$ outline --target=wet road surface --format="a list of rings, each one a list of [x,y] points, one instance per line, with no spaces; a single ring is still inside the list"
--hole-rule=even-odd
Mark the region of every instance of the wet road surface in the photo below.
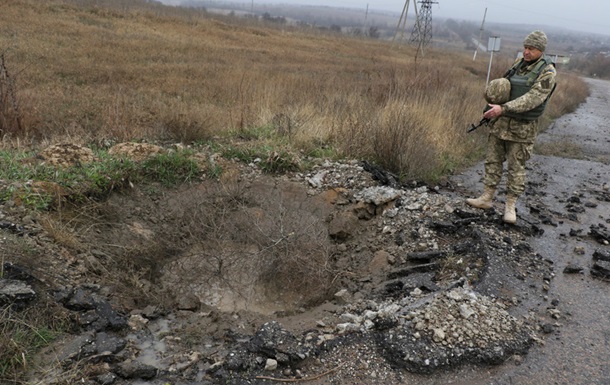
[[[532,300],[542,307],[554,300],[560,313],[555,331],[546,336],[544,344],[536,344],[525,357],[485,370],[478,368],[466,368],[430,379],[425,383],[446,384],[544,385],[548,384],[569,385],[610,385],[610,283],[591,276],[590,269],[593,264],[592,254],[596,250],[608,250],[609,246],[587,236],[591,225],[610,227],[610,204],[608,200],[610,177],[610,82],[588,79],[592,94],[578,110],[557,120],[551,128],[539,136],[538,143],[576,143],[579,148],[579,159],[534,155],[528,164],[528,184],[532,185],[518,203],[518,216],[527,220],[532,203],[543,206],[554,214],[553,224],[543,225],[544,234],[531,240],[531,246],[544,257],[553,260],[555,276],[551,281],[548,298],[540,297]],[[456,177],[456,181],[474,196],[481,190],[482,164]],[[578,197],[582,203],[588,203],[584,212],[569,215],[569,197]],[[583,267],[582,274],[566,274],[562,271],[569,264]]]

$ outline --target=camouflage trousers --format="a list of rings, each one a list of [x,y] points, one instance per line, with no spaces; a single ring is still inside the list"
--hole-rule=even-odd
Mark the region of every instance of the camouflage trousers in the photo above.
[[[494,135],[489,135],[485,164],[485,174],[483,182],[486,187],[496,188],[501,181],[503,170],[503,163],[507,161],[507,179],[506,183],[507,189],[507,193],[515,196],[519,196],[524,192],[526,179],[525,163],[531,156],[534,144],[530,143],[525,143],[502,140]]]

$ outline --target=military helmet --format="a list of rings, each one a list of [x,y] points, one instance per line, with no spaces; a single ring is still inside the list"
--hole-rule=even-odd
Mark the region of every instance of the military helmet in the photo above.
[[[491,81],[486,88],[485,95],[485,99],[488,103],[493,104],[502,104],[508,102],[510,98],[511,85],[509,80],[505,78],[499,78]]]

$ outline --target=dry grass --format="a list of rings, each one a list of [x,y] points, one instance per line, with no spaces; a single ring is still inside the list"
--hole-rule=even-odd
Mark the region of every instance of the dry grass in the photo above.
[[[309,149],[321,142],[330,142],[340,148],[343,155],[381,160],[394,170],[409,174],[438,164],[440,158],[460,159],[469,150],[454,145],[464,141],[463,127],[480,115],[481,93],[486,63],[471,61],[468,55],[430,51],[420,63],[413,62],[414,52],[409,48],[397,48],[383,42],[350,38],[288,28],[280,30],[233,20],[212,18],[204,13],[178,14],[172,8],[136,6],[112,8],[113,1],[106,1],[107,8],[88,6],[82,2],[53,1],[43,3],[21,0],[4,7],[0,43],[17,78],[25,137],[55,141],[58,136],[67,137],[76,142],[88,142],[109,139],[120,141],[140,139],[204,140],[231,130],[242,130],[272,124],[279,115],[289,120],[294,144]],[[387,152],[379,153],[379,142],[384,142]],[[400,137],[399,144],[385,142],[396,138]]]
[[[68,311],[62,308],[44,295],[37,299],[35,305],[23,310],[18,310],[10,306],[0,307],[0,384],[18,384],[22,378],[22,372],[35,366],[33,356],[40,348],[46,346],[63,333],[68,331],[70,323],[74,323]]]
[[[334,146],[338,155],[372,159],[401,174],[413,177],[431,177],[461,163],[483,142],[481,135],[464,135],[467,124],[480,119],[487,62],[473,62],[469,53],[429,51],[416,62],[411,47],[393,47],[387,42],[354,38],[289,27],[279,29],[239,19],[213,17],[202,11],[188,11],[141,2],[105,1],[48,1],[18,0],[4,5],[0,14],[0,51],[4,53],[17,91],[23,128],[19,134],[20,143],[36,144],[69,140],[79,143],[102,143],[143,139],[193,142],[267,126],[290,132],[288,138],[295,148],[308,152],[324,144]],[[511,59],[498,57],[494,71],[499,72]],[[5,143],[14,143],[15,134],[3,129]]]
[[[547,111],[547,116],[553,119],[557,118],[561,116],[575,111],[578,106],[589,96],[590,92],[586,83],[576,75],[569,73],[563,73],[560,71],[558,76],[557,87],[553,95]]]

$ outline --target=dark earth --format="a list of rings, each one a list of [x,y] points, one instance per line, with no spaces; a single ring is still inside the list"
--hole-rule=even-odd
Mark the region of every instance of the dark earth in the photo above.
[[[203,150],[200,158],[220,163],[223,175],[170,191],[156,186],[136,186],[100,202],[47,214],[33,215],[20,208],[19,202],[7,201],[0,208],[0,223],[4,247],[0,302],[21,311],[46,306],[72,322],[69,332],[38,354],[29,365],[27,384],[270,384],[286,382],[316,384],[610,384],[610,139],[609,82],[590,79],[591,95],[575,113],[564,116],[539,137],[537,154],[528,162],[528,188],[518,203],[518,222],[514,227],[501,222],[504,194],[501,187],[494,208],[483,212],[466,206],[464,200],[481,192],[482,164],[431,187],[414,181],[400,184],[393,175],[367,162],[330,162],[319,159],[311,172],[271,176],[263,174],[257,165],[227,161]],[[27,244],[29,254],[11,253],[16,244]]]

